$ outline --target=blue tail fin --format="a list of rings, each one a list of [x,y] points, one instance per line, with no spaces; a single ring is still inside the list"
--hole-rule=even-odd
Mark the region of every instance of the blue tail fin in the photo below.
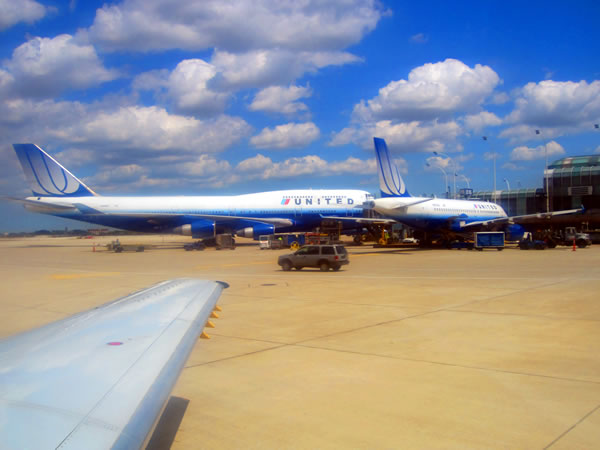
[[[89,188],[66,169],[53,158],[35,144],[12,144],[34,195],[34,196],[47,197],[65,197],[96,196],[97,194]]]
[[[380,138],[374,137],[374,143],[379,175],[380,189],[382,197],[410,197],[410,195],[406,189],[403,179],[400,175],[397,167],[391,158],[385,140]]]

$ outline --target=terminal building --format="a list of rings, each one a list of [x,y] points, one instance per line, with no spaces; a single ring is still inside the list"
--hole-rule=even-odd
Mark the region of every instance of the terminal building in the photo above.
[[[589,156],[582,156],[568,157],[555,161],[545,170],[543,183],[541,188],[488,191],[476,191],[471,194],[473,198],[495,202],[501,205],[509,216],[531,214],[546,211],[548,207],[550,211],[573,209],[584,207],[586,211],[595,212],[600,211],[600,155],[593,155]]]

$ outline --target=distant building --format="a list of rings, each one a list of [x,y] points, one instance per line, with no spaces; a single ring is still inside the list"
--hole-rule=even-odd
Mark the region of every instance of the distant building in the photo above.
[[[495,197],[493,191],[474,191],[471,197],[489,201],[495,201],[503,207],[508,215],[520,215],[546,211],[546,177],[548,181],[549,205],[551,211],[579,208],[583,205],[586,210],[595,209],[600,209],[600,155],[567,157],[553,162],[544,173],[544,178],[541,188],[502,190],[497,190]]]

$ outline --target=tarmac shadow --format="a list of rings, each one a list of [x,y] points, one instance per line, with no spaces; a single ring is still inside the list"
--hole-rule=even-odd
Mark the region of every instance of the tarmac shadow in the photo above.
[[[177,432],[180,426],[189,403],[189,400],[171,395],[148,444],[145,450],[153,450],[170,449],[174,441]]]

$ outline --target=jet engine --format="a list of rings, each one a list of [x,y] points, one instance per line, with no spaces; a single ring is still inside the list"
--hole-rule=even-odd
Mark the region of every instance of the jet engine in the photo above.
[[[181,234],[186,236],[190,236],[195,239],[201,239],[214,237],[215,233],[215,226],[214,222],[206,221],[197,221],[190,224],[186,224],[175,228],[173,230],[174,233]]]
[[[236,231],[236,235],[240,237],[251,238],[257,241],[260,235],[264,235],[273,234],[275,230],[274,225],[266,224],[257,224],[251,227],[247,227]]]

